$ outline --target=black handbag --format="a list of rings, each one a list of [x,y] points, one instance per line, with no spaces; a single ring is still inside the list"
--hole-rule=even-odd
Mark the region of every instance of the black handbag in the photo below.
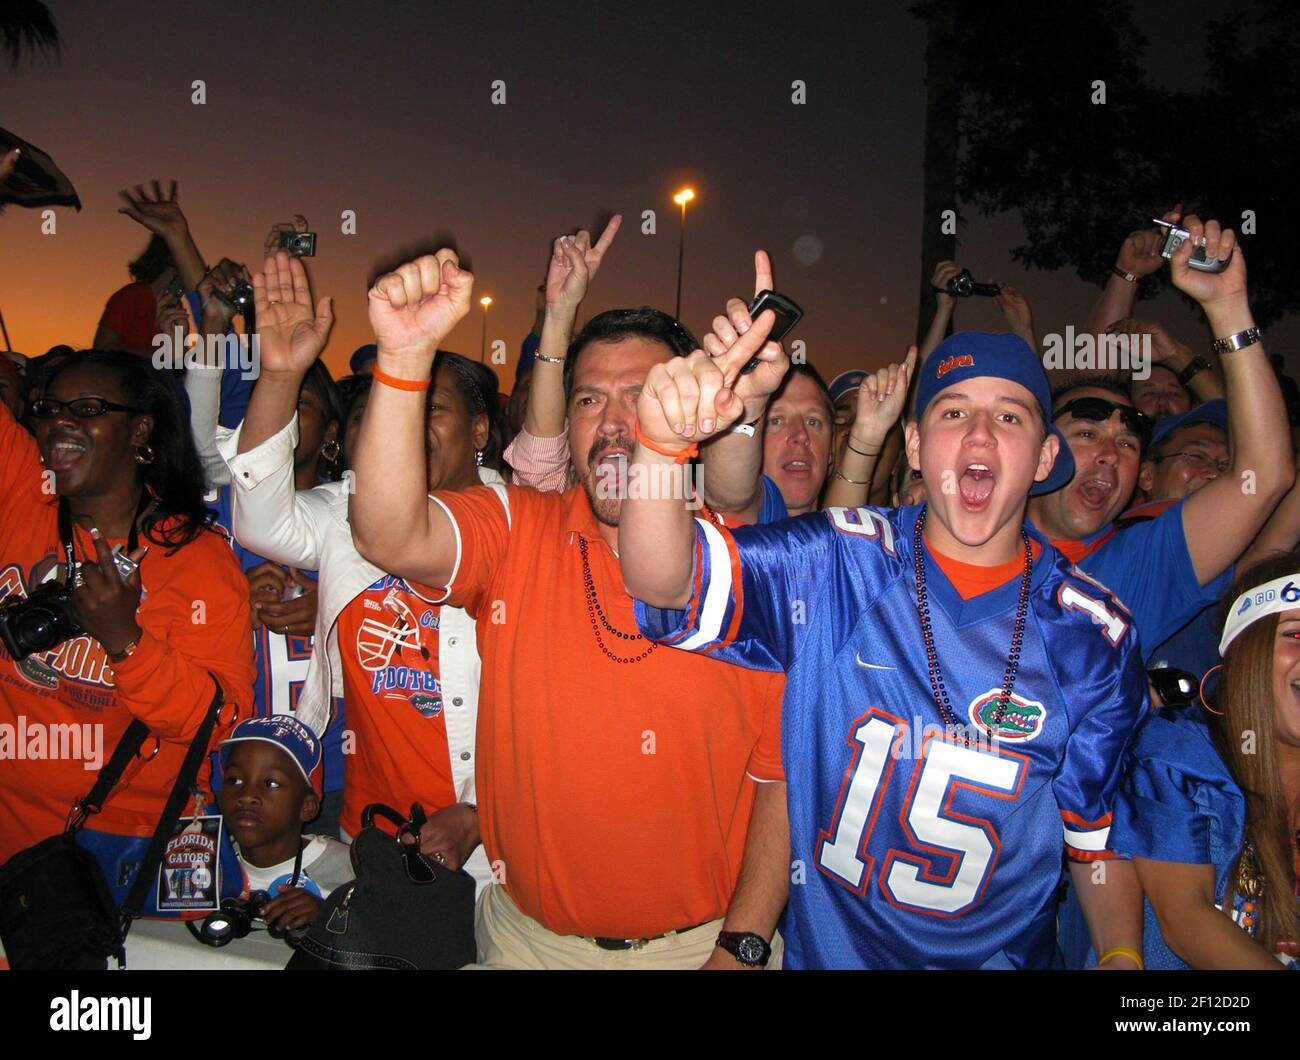
[[[105,970],[109,956],[125,967],[125,940],[131,924],[146,907],[167,842],[172,835],[200,766],[223,702],[220,684],[206,714],[193,740],[125,901],[118,907],[97,857],[77,843],[78,833],[89,818],[99,812],[128,765],[150,734],[144,723],[133,719],[88,795],[79,800],[67,829],[15,854],[0,867],[0,941],[11,969]]]
[[[412,807],[410,820],[385,804],[370,804],[362,814],[362,829],[351,845],[351,858],[356,880],[332,892],[286,967],[290,970],[451,970],[476,960],[474,933],[475,880],[463,870],[453,871],[421,854],[417,844],[401,844],[402,833],[417,836],[426,816],[418,804]],[[377,815],[399,826],[396,838],[373,824]]]

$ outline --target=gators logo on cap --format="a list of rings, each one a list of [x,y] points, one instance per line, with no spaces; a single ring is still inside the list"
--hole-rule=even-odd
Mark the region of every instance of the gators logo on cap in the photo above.
[[[940,362],[936,369],[936,379],[941,378],[950,371],[957,368],[974,366],[974,357],[969,354],[951,356]]]
[[[1046,711],[1042,703],[1028,700],[1013,692],[1004,710],[1000,708],[1002,689],[992,689],[973,700],[968,709],[969,716],[973,724],[1001,741],[1027,741],[1036,738],[1042,731],[1046,717]]]

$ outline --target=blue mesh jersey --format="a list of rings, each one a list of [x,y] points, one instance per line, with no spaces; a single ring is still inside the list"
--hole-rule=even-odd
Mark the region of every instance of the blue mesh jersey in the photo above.
[[[1245,836],[1246,804],[1243,794],[1214,746],[1210,731],[1198,707],[1174,711],[1164,710],[1152,714],[1140,725],[1128,755],[1128,767],[1117,796],[1108,847],[1122,856],[1215,867],[1215,902],[1222,908],[1229,884],[1229,872],[1240,853]],[[1166,944],[1150,901],[1144,902],[1144,951],[1146,966],[1153,969],[1184,969],[1188,967]],[[1253,937],[1256,927],[1254,911],[1235,893],[1231,917]]]
[[[932,696],[916,601],[913,543],[919,507],[833,509],[777,524],[728,530],[696,520],[692,599],[684,611],[663,611],[637,603],[640,628],[653,639],[757,669],[788,671],[781,732],[794,864],[784,931],[787,968],[1041,968],[1057,964],[1054,923],[1064,852],[1080,862],[1103,857],[1123,751],[1146,704],[1147,687],[1130,615],[1105,589],[1074,569],[1041,538],[1012,705],[999,720],[997,710],[1021,580],[963,602],[931,556],[926,563],[931,622],[950,701],[963,729],[948,731]]]
[[[263,626],[253,631],[254,650],[257,673],[254,685],[254,716],[265,717],[276,713],[294,714],[303,687],[314,641],[314,635],[298,636],[275,633]],[[343,770],[344,702],[342,697],[334,696],[330,722],[322,739],[322,794],[341,790],[344,782]],[[232,545],[244,573],[266,561],[243,546],[232,535],[233,516],[229,485],[205,494],[205,502],[217,511],[216,522],[230,533]],[[221,770],[213,769],[214,790],[220,790]],[[314,579],[318,576],[313,570],[299,572]]]

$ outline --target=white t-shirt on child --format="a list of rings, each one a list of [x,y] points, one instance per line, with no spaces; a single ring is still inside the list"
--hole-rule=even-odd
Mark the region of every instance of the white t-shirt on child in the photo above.
[[[298,883],[323,899],[334,889],[355,878],[348,846],[330,837],[314,835],[303,837],[303,852],[301,870]],[[263,890],[273,899],[281,883],[288,884],[293,878],[295,862],[293,858],[270,867],[259,867],[249,864],[241,855],[241,863],[248,879],[249,892]]]

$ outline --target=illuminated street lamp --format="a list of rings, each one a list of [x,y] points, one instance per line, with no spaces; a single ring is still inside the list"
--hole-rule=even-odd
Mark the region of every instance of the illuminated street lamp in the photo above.
[[[493,300],[490,296],[484,296],[479,300],[483,310],[482,333],[480,356],[481,363],[485,360],[487,325],[487,314],[489,306],[492,304]]]
[[[681,297],[684,251],[684,245],[686,210],[686,205],[695,198],[695,191],[689,187],[681,190],[673,196],[673,201],[681,206],[680,221],[679,252],[677,279],[675,316],[680,320],[681,312]]]

